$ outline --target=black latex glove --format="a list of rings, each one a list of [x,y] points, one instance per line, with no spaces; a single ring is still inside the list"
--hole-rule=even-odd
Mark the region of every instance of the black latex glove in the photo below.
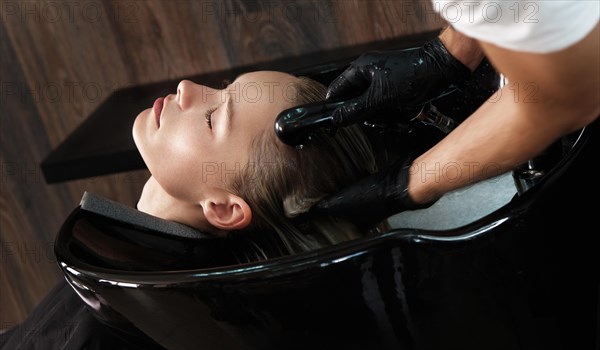
[[[362,180],[334,195],[325,198],[318,202],[308,211],[307,216],[314,218],[328,215],[344,219],[355,224],[359,227],[364,229],[371,228],[388,217],[403,211],[425,208],[431,206],[434,202],[423,204],[418,204],[412,201],[408,194],[408,181],[410,167],[412,163],[412,158],[401,161],[397,161],[389,167]]]
[[[453,88],[453,85],[467,79],[471,73],[469,69],[449,53],[438,37],[417,48],[389,51],[376,51],[364,54],[355,61],[339,76],[330,84],[327,94],[327,100],[354,98],[334,111],[334,125],[339,126],[344,126],[376,117],[377,111],[395,109],[412,109],[432,100]],[[399,113],[400,116],[408,113]]]

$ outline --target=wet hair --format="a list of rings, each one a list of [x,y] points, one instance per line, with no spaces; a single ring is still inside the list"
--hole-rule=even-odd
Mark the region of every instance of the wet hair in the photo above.
[[[248,166],[244,167],[232,182],[231,191],[245,200],[251,208],[253,217],[250,226],[244,230],[230,232],[229,237],[244,246],[239,255],[241,261],[253,261],[312,250],[364,236],[367,232],[359,232],[352,224],[333,218],[325,218],[308,223],[298,224],[292,218],[308,209],[321,198],[335,193],[359,179],[376,171],[376,164],[371,145],[359,127],[355,125],[339,129],[333,137],[322,130],[313,134],[310,141],[301,148],[290,147],[280,142],[272,129],[267,129],[255,138],[250,151],[250,160]],[[300,77],[296,85],[295,101],[290,101],[293,106],[325,99],[326,87],[310,78]]]

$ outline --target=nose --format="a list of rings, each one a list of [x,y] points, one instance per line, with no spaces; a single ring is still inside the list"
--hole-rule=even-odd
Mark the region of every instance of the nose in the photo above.
[[[177,87],[177,94],[176,99],[182,109],[184,110],[188,108],[195,103],[207,103],[211,104],[215,102],[214,100],[218,94],[217,95],[218,90],[212,89],[208,87],[201,85],[195,83],[189,80],[181,80]]]
[[[188,102],[189,96],[191,90],[191,86],[192,82],[188,80],[181,80],[177,87],[177,93],[176,98],[177,102],[183,110],[185,107],[189,106]]]

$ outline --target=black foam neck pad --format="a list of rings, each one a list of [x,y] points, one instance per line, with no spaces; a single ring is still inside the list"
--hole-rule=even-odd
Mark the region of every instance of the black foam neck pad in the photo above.
[[[118,221],[161,233],[180,237],[196,239],[212,239],[214,236],[206,234],[188,226],[164,219],[145,213],[123,204],[97,195],[86,191],[83,196],[80,203],[81,209]]]

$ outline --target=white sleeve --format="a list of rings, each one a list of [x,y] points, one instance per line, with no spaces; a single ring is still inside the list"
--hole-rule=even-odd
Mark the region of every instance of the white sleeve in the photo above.
[[[600,16],[600,0],[576,0],[566,1],[548,0],[542,1],[508,0],[486,1],[443,1],[433,0],[434,9],[451,25],[457,30],[470,37],[512,50],[540,53],[546,53],[560,50],[572,45],[584,38],[598,23]]]

